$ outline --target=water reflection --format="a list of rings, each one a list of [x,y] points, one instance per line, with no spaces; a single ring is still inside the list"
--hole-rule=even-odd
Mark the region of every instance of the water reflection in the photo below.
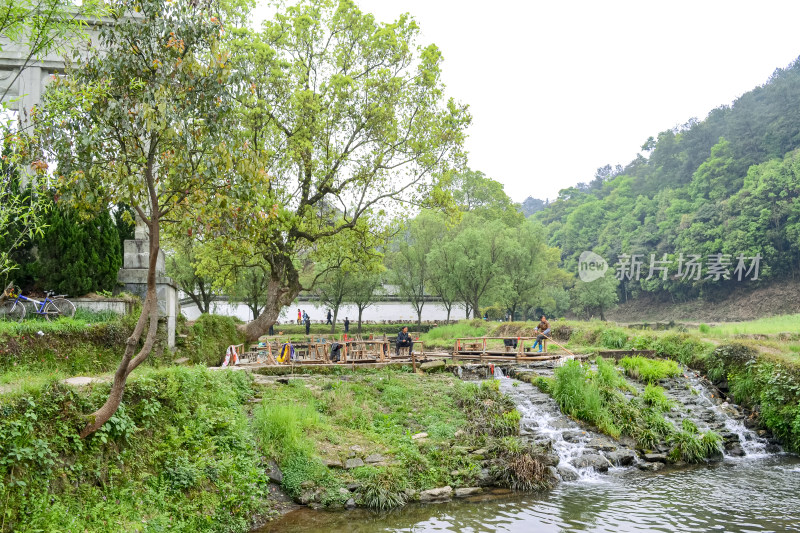
[[[538,495],[511,495],[434,505],[412,505],[387,513],[375,513],[359,509],[347,512],[320,512],[303,509],[291,513],[262,529],[260,533],[301,533],[322,531],[360,533],[389,532],[574,532],[705,532],[709,531],[740,532],[800,531],[800,460],[792,455],[759,459],[740,459],[713,466],[655,474],[635,474],[624,476],[606,476],[603,483],[564,483],[549,493]]]

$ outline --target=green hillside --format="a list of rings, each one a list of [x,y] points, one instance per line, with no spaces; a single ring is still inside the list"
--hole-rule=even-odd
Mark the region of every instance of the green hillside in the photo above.
[[[778,69],[765,84],[741,96],[732,105],[716,108],[703,120],[692,119],[685,124],[647,139],[641,153],[625,167],[601,167],[592,181],[561,190],[558,198],[531,216],[544,225],[551,245],[561,248],[564,268],[577,273],[579,256],[586,249],[600,254],[615,271],[624,263],[632,264],[634,254],[641,263],[638,277],[634,269],[628,269],[619,286],[620,302],[645,292],[668,297],[673,301],[686,301],[700,296],[713,298],[729,293],[735,286],[796,279],[800,260],[800,67],[799,59],[785,69]],[[668,271],[655,269],[650,277],[651,253]],[[687,267],[692,255],[702,266],[699,274]]]

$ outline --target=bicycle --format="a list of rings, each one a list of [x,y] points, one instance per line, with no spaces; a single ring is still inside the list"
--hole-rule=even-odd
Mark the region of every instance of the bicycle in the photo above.
[[[34,313],[40,316],[43,316],[49,321],[55,320],[61,317],[74,317],[76,310],[76,306],[62,295],[54,295],[54,291],[47,291],[44,300],[39,300],[32,298],[25,297],[18,288],[11,284],[6,289],[3,294],[4,300],[0,306],[0,320],[9,321],[22,321],[25,317],[27,313],[25,304],[31,305]]]

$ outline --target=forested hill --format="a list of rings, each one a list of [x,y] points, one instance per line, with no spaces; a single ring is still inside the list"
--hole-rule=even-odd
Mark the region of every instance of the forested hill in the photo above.
[[[559,198],[532,216],[544,224],[550,244],[561,248],[565,267],[575,273],[579,256],[585,249],[597,252],[614,268],[622,254],[642,254],[641,280],[623,278],[620,293],[623,298],[641,291],[669,293],[681,300],[732,288],[732,284],[746,281],[706,279],[712,254],[724,254],[717,263],[732,262],[727,269],[732,278],[740,255],[749,269],[752,257],[761,256],[759,280],[796,278],[800,262],[800,150],[800,58],[785,69],[777,70],[766,83],[743,95],[730,106],[715,108],[704,121],[692,120],[675,129],[664,131],[644,144],[638,157],[626,166],[600,168],[593,181],[560,191]],[[701,256],[703,262],[702,279],[678,274],[680,254]],[[666,281],[658,269],[648,282],[650,254],[661,260],[666,252],[669,270]],[[742,280],[754,277],[753,271]],[[623,255],[622,262],[630,261]]]

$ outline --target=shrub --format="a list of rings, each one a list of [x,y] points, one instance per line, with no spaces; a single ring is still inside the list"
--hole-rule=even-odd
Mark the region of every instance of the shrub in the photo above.
[[[553,397],[565,413],[569,415],[596,425],[600,430],[614,437],[618,437],[620,432],[613,424],[611,415],[604,403],[598,386],[589,381],[586,367],[576,360],[571,360],[555,370],[555,381],[552,392]]]
[[[621,349],[626,345],[628,338],[627,334],[621,330],[608,328],[602,331],[600,335],[600,343],[607,348],[612,349]]]
[[[688,419],[684,419],[682,425],[682,430],[674,432],[669,438],[670,442],[673,447],[667,457],[674,462],[681,461],[692,463],[696,463],[701,461],[721,452],[722,448],[722,441],[721,436],[710,430],[702,434],[700,434],[696,425]]]
[[[513,490],[525,491],[544,490],[550,488],[553,482],[551,475],[545,463],[542,459],[542,451],[529,445],[522,443],[517,437],[506,437],[497,441],[494,451],[499,460],[495,462],[492,468],[492,472],[500,484]]]
[[[367,467],[360,469],[357,473],[357,478],[362,484],[360,491],[363,504],[370,508],[382,511],[405,505],[407,498],[405,492],[407,481],[399,470],[394,468],[380,469]]]
[[[210,366],[218,366],[223,359],[228,346],[232,344],[241,344],[244,340],[244,335],[237,330],[235,319],[231,317],[211,314],[202,314],[189,329],[186,345],[182,350],[192,363]]]
[[[81,296],[88,293],[114,289],[117,284],[117,273],[122,264],[122,252],[116,226],[109,213],[104,210],[94,218],[87,220],[81,218],[78,213],[67,208],[60,207],[52,210],[49,216],[48,226],[37,243],[38,249],[38,261],[29,269],[36,279],[38,287],[74,296]]]
[[[666,412],[675,407],[675,402],[667,398],[663,388],[651,384],[647,384],[641,398],[643,402],[646,406],[651,407],[657,412]]]

